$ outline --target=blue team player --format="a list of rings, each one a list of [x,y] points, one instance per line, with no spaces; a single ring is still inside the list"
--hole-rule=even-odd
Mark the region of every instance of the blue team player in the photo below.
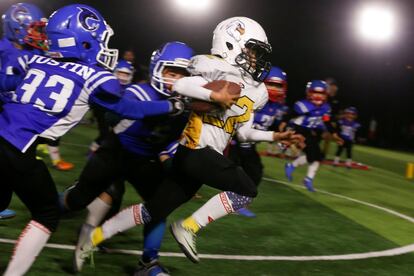
[[[34,53],[39,53],[47,49],[46,36],[44,30],[46,23],[46,19],[40,9],[34,5],[25,3],[19,3],[11,6],[2,17],[3,29],[4,36],[0,42],[0,73],[11,75],[19,74],[22,75],[25,73],[25,60]],[[11,201],[12,192],[4,190],[3,186],[1,192],[2,201],[4,205],[0,207],[0,220],[14,217],[16,215],[15,211],[8,209],[2,210],[8,206],[7,201]],[[5,93],[0,93],[0,110],[2,104],[12,99],[13,91]]]
[[[358,122],[355,121],[357,117],[358,113],[357,109],[354,107],[349,107],[344,110],[344,115],[342,119],[338,120],[337,124],[340,131],[340,136],[344,141],[343,145],[338,145],[338,147],[334,161],[335,166],[339,165],[340,159],[343,149],[346,149],[347,158],[346,163],[347,168],[351,168],[352,164],[352,147],[355,140],[355,135],[358,130],[361,126]]]
[[[98,11],[86,5],[68,5],[53,13],[46,28],[49,43],[50,58],[34,54],[26,63],[28,70],[24,76],[0,74],[0,91],[16,91],[13,101],[6,102],[0,115],[0,173],[3,179],[0,184],[2,188],[13,190],[31,212],[32,218],[22,233],[4,275],[22,275],[26,273],[46,243],[52,232],[56,230],[59,219],[59,210],[58,197],[54,182],[44,162],[36,159],[35,149],[37,144],[44,138],[54,140],[60,137],[77,124],[88,110],[90,105],[98,105],[128,118],[139,119],[147,115],[155,115],[178,111],[182,107],[177,100],[150,102],[134,102],[121,97],[121,88],[118,81],[109,70],[113,70],[117,59],[118,50],[108,49],[108,43],[113,32]]]
[[[305,186],[309,191],[314,192],[313,184],[313,180],[319,167],[320,163],[323,159],[323,155],[320,148],[320,144],[322,132],[326,129],[333,134],[333,138],[340,144],[344,143],[338,135],[335,128],[332,123],[330,117],[331,108],[327,101],[327,90],[328,88],[326,82],[321,80],[314,80],[307,83],[306,90],[307,99],[297,101],[294,105],[294,112],[291,116],[290,125],[296,132],[304,136],[306,145],[303,151],[304,154],[295,159],[292,163],[287,163],[285,166],[285,173],[289,181],[293,180],[293,173],[296,167],[306,164],[309,164],[306,176],[303,182]]]
[[[101,223],[114,201],[120,201],[117,197],[122,196],[122,192],[117,191],[112,183],[120,180],[126,180],[133,185],[143,199],[149,200],[161,184],[168,173],[164,168],[166,163],[165,156],[171,157],[177,146],[176,142],[180,137],[188,119],[186,113],[179,116],[162,115],[138,120],[122,120],[113,127],[113,132],[103,141],[102,145],[91,158],[84,168],[75,186],[67,190],[64,196],[64,202],[68,210],[78,210],[87,207],[89,213],[80,233],[73,262],[75,271],[81,271],[84,261],[84,243],[88,238],[91,231]],[[137,102],[150,102],[168,99],[173,96],[172,87],[176,80],[189,75],[186,69],[194,51],[186,44],[179,42],[168,42],[153,53],[150,65],[150,83],[134,84],[125,89],[124,97]],[[167,271],[158,263],[158,255],[165,228],[165,219],[159,223],[148,223],[144,228],[144,250],[135,275],[167,275]],[[140,210],[128,208],[120,212],[136,214],[136,220],[146,220],[146,217],[140,217]],[[158,158],[160,153],[163,160]],[[107,189],[111,184],[111,189]]]
[[[269,100],[261,110],[255,112],[253,126],[255,129],[264,130],[264,131],[277,129],[279,124],[283,121],[283,117],[287,112],[289,108],[285,105],[285,101],[287,90],[287,74],[281,69],[279,67],[273,66],[270,71],[264,82],[268,92]],[[257,186],[260,184],[263,174],[263,165],[256,149],[256,144],[251,142],[240,143],[236,140],[233,140],[229,152],[229,158],[244,169],[244,170]],[[246,208],[242,208],[238,213],[248,217],[253,217],[256,215]]]

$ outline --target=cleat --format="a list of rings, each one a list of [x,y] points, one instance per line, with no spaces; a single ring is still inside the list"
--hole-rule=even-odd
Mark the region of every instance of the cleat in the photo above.
[[[69,162],[67,162],[63,160],[60,160],[58,161],[53,165],[55,169],[62,171],[68,171],[73,169],[74,168],[74,164]]]
[[[249,210],[250,209],[244,208],[242,208],[238,210],[237,209],[236,214],[243,216],[252,218],[256,217],[256,214]]]
[[[315,189],[313,187],[313,179],[309,178],[310,177],[305,177],[304,181],[303,182],[303,183],[307,190],[311,192],[315,192]]]
[[[0,212],[0,220],[13,218],[14,217],[16,216],[16,212],[12,210],[8,209],[6,209]]]
[[[81,271],[84,261],[90,258],[92,266],[94,265],[93,256],[94,252],[98,250],[97,245],[104,240],[101,227],[94,228],[93,226],[86,226],[85,229],[81,229],[81,234],[85,233],[84,238],[80,238],[76,247],[73,263],[73,268],[75,272]],[[82,230],[85,231],[86,232],[82,232]]]
[[[83,249],[83,245],[86,243],[89,238],[94,227],[86,223],[82,225],[79,235],[79,237],[75,250],[73,260],[73,271],[76,273],[81,272],[83,265],[85,261]]]
[[[170,276],[169,271],[159,263],[157,259],[155,259],[148,263],[144,263],[141,259],[139,262],[138,268],[135,271],[133,275],[136,276]]]
[[[180,219],[180,221],[172,223],[170,226],[170,231],[183,252],[186,256],[189,259],[194,263],[198,263],[199,259],[196,248],[196,234],[192,231],[189,229],[184,228],[182,225],[182,221]]]
[[[293,163],[288,163],[286,164],[285,165],[285,174],[287,178],[290,181],[288,182],[292,182],[293,180],[293,173],[295,169],[295,167],[291,164]]]

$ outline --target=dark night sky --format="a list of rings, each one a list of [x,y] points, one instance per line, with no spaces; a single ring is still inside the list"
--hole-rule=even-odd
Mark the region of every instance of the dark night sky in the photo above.
[[[408,70],[407,65],[414,67],[414,23],[412,15],[414,8],[414,0],[365,1],[355,0],[214,0],[215,6],[205,14],[187,14],[174,8],[173,0],[99,0],[92,1],[46,0],[28,1],[36,4],[48,14],[67,3],[85,3],[97,8],[104,16],[115,32],[111,45],[122,50],[131,47],[135,49],[140,63],[146,64],[151,52],[162,43],[171,40],[178,40],[188,43],[199,53],[208,53],[211,45],[212,32],[216,24],[227,17],[241,15],[250,17],[262,24],[273,47],[272,63],[283,68],[288,74],[289,84],[288,101],[292,102],[304,96],[304,87],[308,80],[331,76],[338,80],[339,86],[339,97],[343,105],[354,105],[360,109],[360,119],[365,126],[372,115],[378,120],[380,132],[389,145],[400,139],[401,129],[414,122],[414,69]],[[398,33],[393,41],[379,45],[360,40],[355,34],[354,19],[357,10],[363,3],[380,3],[391,6],[398,14]],[[19,1],[1,0],[0,5],[1,14],[11,4]]]

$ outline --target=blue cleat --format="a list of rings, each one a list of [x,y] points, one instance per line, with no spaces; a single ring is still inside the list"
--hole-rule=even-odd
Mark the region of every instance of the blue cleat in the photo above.
[[[236,214],[241,215],[247,217],[253,218],[257,215],[248,209],[246,208],[242,208],[238,210],[237,209]]]
[[[315,192],[315,189],[313,187],[313,179],[309,178],[310,177],[305,177],[303,183],[305,187],[306,187],[308,191],[313,192]]]
[[[141,260],[138,267],[134,273],[133,275],[136,276],[168,276],[170,275],[168,270],[159,263],[158,260],[154,260],[149,263],[145,263]]]
[[[291,164],[293,163],[288,163],[286,164],[285,165],[285,174],[289,182],[292,182],[293,180],[293,173],[295,169],[295,167]]]
[[[0,213],[0,220],[12,218],[16,216],[16,212],[12,210],[8,209],[6,209],[1,212]]]

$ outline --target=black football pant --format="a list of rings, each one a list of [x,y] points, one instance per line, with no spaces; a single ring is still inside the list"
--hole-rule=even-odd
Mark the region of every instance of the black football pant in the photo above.
[[[153,222],[159,221],[165,218],[172,212],[181,205],[191,199],[203,184],[208,185],[221,191],[230,191],[240,195],[255,198],[257,195],[257,189],[254,183],[239,165],[238,167],[234,162],[212,149],[208,147],[201,149],[190,149],[184,146],[179,146],[173,160],[172,168],[174,174],[164,180],[163,184],[158,189],[154,197],[145,202],[145,206],[149,213]]]
[[[352,159],[352,150],[353,142],[348,140],[344,140],[344,144],[342,145],[338,145],[337,152],[336,151],[336,156],[341,156],[343,149],[347,150],[346,151],[347,157],[348,159]]]
[[[102,145],[88,161],[83,169],[76,185],[69,190],[66,196],[66,202],[69,209],[74,211],[83,209],[104,191],[108,192],[111,196],[115,193],[121,197],[124,191],[121,183],[125,180],[131,183],[141,197],[145,200],[151,198],[158,187],[164,179],[164,174],[161,164],[157,158],[139,156],[123,149],[118,139],[115,134],[110,133],[103,142]],[[115,187],[109,187],[115,183]]]
[[[263,165],[259,154],[256,149],[256,145],[251,145],[248,147],[244,147],[237,143],[238,144],[232,145],[231,144],[228,157],[236,164],[242,167],[246,173],[251,179],[257,187],[259,185],[263,176]]]
[[[30,211],[33,219],[46,227],[52,232],[56,230],[59,219],[59,208],[57,191],[53,180],[44,162],[36,159],[36,147],[38,143],[34,143],[24,154],[4,139],[0,137],[0,174],[2,178],[0,185],[0,208],[5,208],[9,205],[12,191],[17,195]]]
[[[324,156],[321,150],[320,145],[322,133],[322,130],[317,130],[302,127],[298,126],[295,126],[294,129],[297,133],[303,135],[305,138],[305,143],[306,145],[303,151],[306,155],[307,159],[308,164],[315,162],[313,161],[319,161],[319,162],[323,160]]]

